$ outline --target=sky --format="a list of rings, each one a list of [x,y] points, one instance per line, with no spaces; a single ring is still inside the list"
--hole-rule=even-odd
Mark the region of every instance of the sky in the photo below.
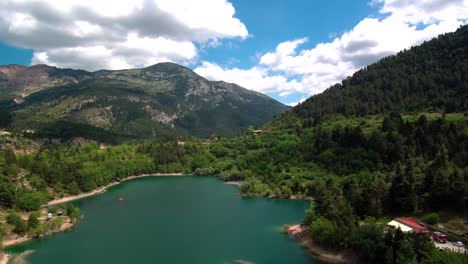
[[[419,44],[440,34],[454,31],[461,25],[468,24],[468,0],[269,0],[197,0],[0,0],[0,64],[20,64],[24,65],[45,64],[59,67],[89,70],[138,68],[169,61],[181,64],[211,80],[233,82],[249,89],[264,93],[287,105],[294,105],[340,81],[360,69],[382,58]]]

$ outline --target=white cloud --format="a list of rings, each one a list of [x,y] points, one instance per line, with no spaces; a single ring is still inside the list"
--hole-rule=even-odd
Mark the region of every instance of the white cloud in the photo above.
[[[306,100],[308,99],[305,97],[303,97],[299,99],[299,101],[287,103],[287,105],[293,107],[299,104],[300,104]]]
[[[224,69],[217,64],[204,61],[201,66],[197,67],[194,71],[210,80],[221,80],[234,83],[249,89],[258,91],[263,93],[276,91],[279,86],[283,87],[284,92],[291,90],[292,91],[297,91],[299,83],[296,81],[289,81],[286,77],[279,75],[269,75],[266,69],[259,67],[254,67],[250,69],[244,70],[236,68],[228,69]]]
[[[383,14],[389,14],[410,23],[417,24],[417,23],[430,24],[445,20],[449,18],[461,18],[466,19],[468,12],[468,1],[464,0],[374,0],[374,2],[382,4],[382,9],[379,11]]]
[[[310,49],[300,49],[301,45],[307,42],[307,38],[288,41],[279,44],[276,49],[261,56],[258,61],[258,65],[250,69],[223,69],[217,65],[205,62],[202,66],[196,69],[197,72],[213,80],[224,78],[241,83],[248,88],[263,92],[277,92],[283,97],[296,92],[312,95],[319,93],[360,69],[384,57],[419,44],[440,34],[456,30],[460,25],[468,23],[468,0],[375,0],[371,3],[380,6],[380,13],[384,16],[380,18],[366,18],[359,22],[354,28],[331,41],[327,43],[321,43]],[[271,82],[271,78],[281,81]],[[245,78],[246,74],[250,78]]]
[[[139,67],[163,61],[170,61],[182,63],[191,62],[197,58],[197,50],[195,44],[210,45],[224,38],[237,38],[244,39],[248,37],[248,32],[244,24],[235,17],[235,8],[226,0],[204,0],[202,5],[198,1],[184,0],[117,0],[111,1],[89,0],[0,0],[0,41],[16,46],[35,50],[32,63],[46,63],[64,67],[73,67],[93,70],[102,68],[111,69],[119,69],[123,67]]]

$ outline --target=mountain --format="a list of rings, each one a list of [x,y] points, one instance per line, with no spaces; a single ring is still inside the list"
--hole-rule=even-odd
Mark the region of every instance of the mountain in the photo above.
[[[46,136],[71,136],[83,133],[98,134],[104,137],[108,134],[129,138],[145,138],[170,134],[174,134],[174,129],[178,132],[204,137],[214,134],[225,136],[231,136],[239,134],[250,126],[258,127],[289,108],[267,96],[230,83],[209,81],[187,68],[173,63],[161,63],[146,68],[114,71],[105,70],[90,72],[81,70],[61,69],[44,65],[37,65],[29,67],[14,65],[0,66],[0,97],[5,104],[9,104],[10,118],[9,126],[16,130],[33,130]]]
[[[81,70],[61,69],[44,65],[37,65],[29,67],[21,65],[6,65],[4,66],[0,66],[0,100],[4,100],[15,99],[16,101],[20,101],[28,95],[46,88],[49,88],[67,84],[76,83],[80,80],[90,76],[90,73]]]
[[[385,58],[357,72],[352,76],[329,88],[321,94],[312,97],[296,107],[292,111],[295,115],[305,118],[322,118],[328,115],[340,114],[347,116],[363,116],[371,114],[385,114],[393,111],[404,112],[462,112],[468,110],[468,26],[462,26],[456,32],[442,35],[419,46],[400,52],[396,55]]]

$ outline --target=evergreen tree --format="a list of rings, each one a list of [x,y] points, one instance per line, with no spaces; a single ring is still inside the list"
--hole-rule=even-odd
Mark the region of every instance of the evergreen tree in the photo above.
[[[449,161],[446,145],[442,145],[433,162],[429,167],[427,172],[428,176],[426,182],[427,189],[430,194],[430,203],[432,207],[437,209],[446,204],[449,199],[450,193],[450,185],[451,187],[450,178],[452,173],[452,166]]]
[[[39,224],[40,223],[38,218],[38,214],[36,213],[31,213],[28,219],[28,229],[32,229],[36,228]]]
[[[395,260],[395,264],[417,264],[416,255],[412,246],[411,242],[405,239],[406,240],[401,241],[401,243],[398,249]]]

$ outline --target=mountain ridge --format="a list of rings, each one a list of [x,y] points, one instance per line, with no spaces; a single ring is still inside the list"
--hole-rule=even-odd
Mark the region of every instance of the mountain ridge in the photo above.
[[[30,129],[34,130],[43,129],[54,122],[64,121],[69,123],[89,125],[115,133],[138,138],[154,137],[160,134],[169,134],[173,127],[179,132],[204,137],[214,134],[225,136],[233,136],[241,133],[250,126],[259,127],[289,108],[266,95],[244,88],[238,85],[219,81],[209,81],[188,68],[172,63],[160,63],[139,69],[86,71],[82,70],[62,69],[46,65],[22,66],[14,65],[0,66],[0,97],[4,100],[14,100],[10,107],[12,118],[11,127],[20,130]]]

